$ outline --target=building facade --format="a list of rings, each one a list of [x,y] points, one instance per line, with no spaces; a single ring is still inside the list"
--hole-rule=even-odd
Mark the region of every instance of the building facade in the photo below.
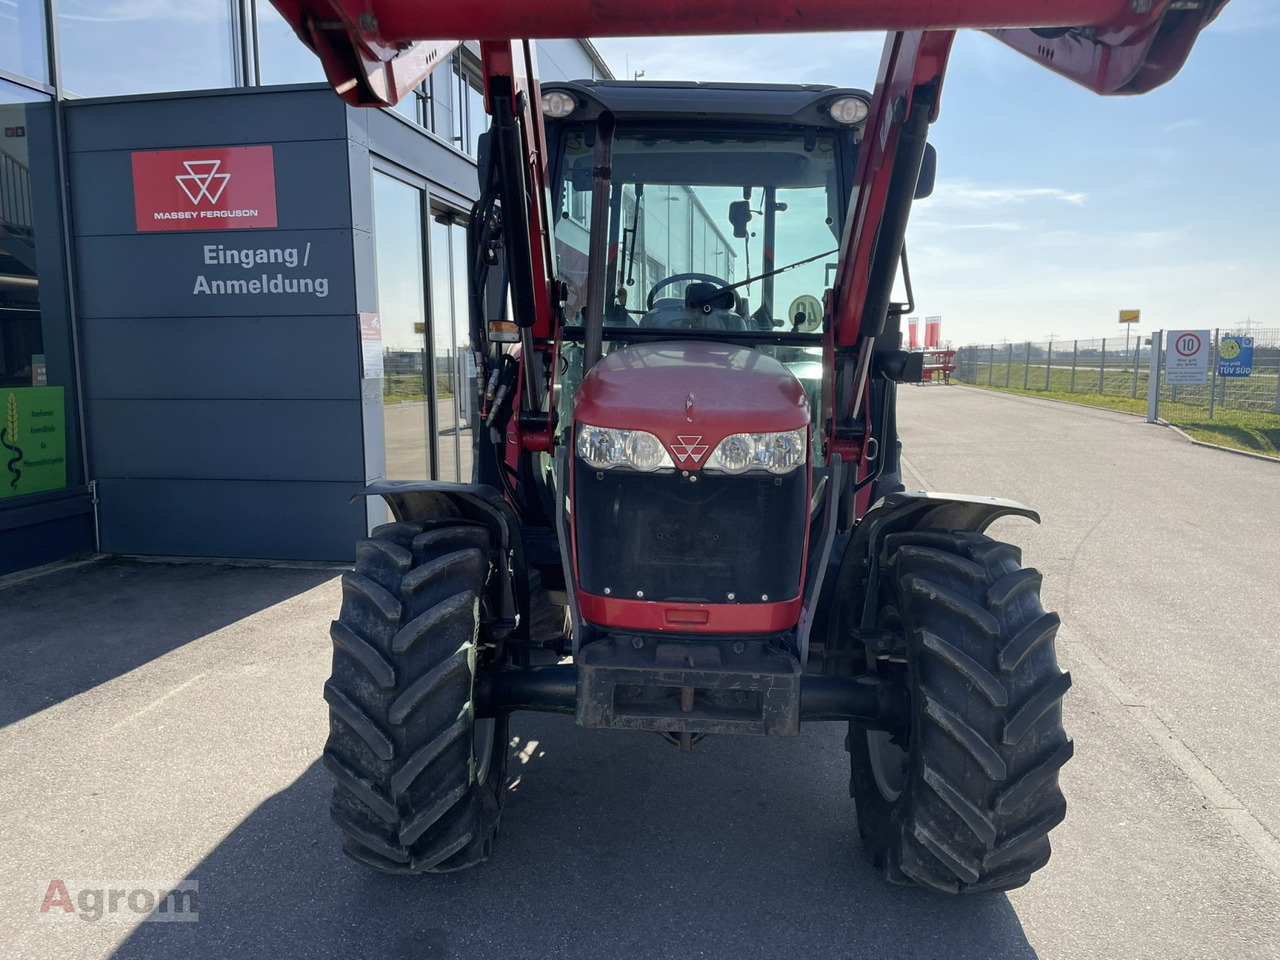
[[[145,7],[99,0],[16,0],[0,8],[0,574],[87,552],[319,560],[349,560],[355,540],[383,517],[382,508],[350,497],[376,477],[464,479],[470,475],[470,364],[466,316],[465,227],[477,189],[474,157],[485,122],[477,50],[469,43],[394,110],[349,109],[326,88],[319,65],[265,0],[170,0]],[[557,80],[609,75],[590,44],[551,40],[539,46],[540,74]]]

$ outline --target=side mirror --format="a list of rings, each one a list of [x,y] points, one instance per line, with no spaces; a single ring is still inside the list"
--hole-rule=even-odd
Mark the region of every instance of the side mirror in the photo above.
[[[916,200],[928,198],[934,192],[937,170],[937,150],[932,144],[926,144],[923,158],[914,196]]]
[[[730,202],[729,211],[729,220],[732,225],[735,238],[748,238],[747,225],[752,218],[752,212],[750,208],[750,202],[746,200]]]

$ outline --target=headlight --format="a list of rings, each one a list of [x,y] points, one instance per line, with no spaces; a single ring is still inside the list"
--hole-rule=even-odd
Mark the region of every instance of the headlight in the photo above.
[[[645,472],[651,472],[662,469],[674,469],[674,464],[669,454],[657,437],[647,432],[598,427],[582,423],[578,427],[576,446],[577,455],[589,466],[600,469],[623,467]]]
[[[833,101],[828,107],[831,117],[838,123],[852,125],[862,122],[869,114],[869,104],[860,98],[854,97],[842,97]]]
[[[574,97],[561,91],[550,91],[543,94],[541,98],[542,107],[544,115],[554,119],[562,119],[570,115],[577,107],[577,103]]]
[[[761,470],[780,475],[791,471],[804,462],[806,453],[806,432],[799,430],[776,433],[731,435],[720,442],[709,457],[704,469],[736,475],[754,470]]]

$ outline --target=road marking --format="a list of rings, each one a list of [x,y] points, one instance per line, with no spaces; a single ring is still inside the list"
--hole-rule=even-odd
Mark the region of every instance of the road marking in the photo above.
[[[150,703],[112,725],[111,729],[113,730],[140,717],[158,707],[168,700],[204,677],[207,673],[201,672],[180,684]]]
[[[900,460],[906,471],[912,475],[919,484],[921,490],[929,490],[929,484],[922,474],[911,462],[904,454],[900,454]]]
[[[1109,694],[1139,723],[1168,759],[1174,763],[1202,794],[1210,806],[1259,858],[1276,877],[1280,879],[1280,841],[1247,808],[1222,780],[1182,741],[1149,704],[1141,702],[1118,675],[1085,643],[1069,639],[1064,646],[1099,679]]]

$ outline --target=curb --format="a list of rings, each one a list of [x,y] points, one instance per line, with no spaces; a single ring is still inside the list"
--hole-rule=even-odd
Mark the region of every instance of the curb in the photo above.
[[[1022,393],[961,383],[954,383],[962,388],[972,389],[988,394],[997,394],[1071,406],[1079,408],[1118,414],[1123,416],[1136,417],[1148,422],[1145,414],[1129,412],[1112,408],[1046,397],[1037,397]],[[1158,419],[1155,424],[1170,429],[1187,442],[1196,446],[1225,452],[1258,460],[1280,464],[1280,456],[1273,456],[1207,442],[1195,439],[1178,427],[1164,419]]]
[[[0,591],[18,586],[29,581],[51,574],[66,570],[97,563],[107,558],[106,554],[95,553],[72,558],[56,561],[32,568],[14,572],[0,577]]]
[[[1254,459],[1280,464],[1280,458],[1258,453],[1206,442],[1195,439],[1175,425],[1164,420],[1159,420],[1158,424],[1167,427],[1192,445],[1225,452]]]
[[[1112,408],[1055,398],[1033,396],[1029,394],[1006,391],[999,388],[978,386],[961,383],[955,383],[954,385],[969,389],[974,389],[983,393],[1017,397],[1071,406],[1078,408],[1117,414],[1146,420],[1146,414],[1126,411]]]

